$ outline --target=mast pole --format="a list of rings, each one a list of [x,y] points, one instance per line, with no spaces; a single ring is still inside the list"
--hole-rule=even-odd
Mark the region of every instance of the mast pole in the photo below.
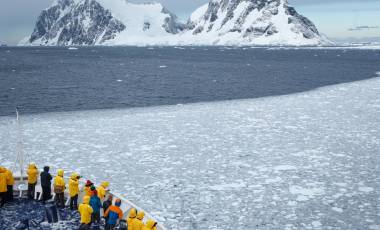
[[[20,174],[20,178],[21,182],[23,181],[24,167],[24,157],[22,149],[22,133],[21,126],[19,116],[19,112],[17,106],[16,109],[16,114],[17,128],[18,134],[17,151],[17,158],[19,166]]]

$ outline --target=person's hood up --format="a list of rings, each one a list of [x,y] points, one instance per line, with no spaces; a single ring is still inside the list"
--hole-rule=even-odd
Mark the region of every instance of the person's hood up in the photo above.
[[[116,199],[115,204],[115,206],[120,207],[121,205],[121,201],[118,197],[118,199]]]
[[[0,166],[0,173],[5,173],[6,171],[6,169],[5,168]]]
[[[107,188],[109,186],[109,182],[107,181],[103,181],[105,182],[102,182],[101,186],[105,188]]]
[[[83,201],[84,204],[89,204],[90,200],[90,196],[84,196]]]
[[[155,227],[156,222],[154,220],[150,219],[146,222],[146,227],[149,229],[153,229],[154,225]]]
[[[57,174],[58,176],[63,177],[64,175],[64,170],[62,169],[58,169]]]
[[[30,169],[37,169],[37,167],[35,163],[30,163],[29,166]]]
[[[44,166],[44,170],[43,168],[44,172],[48,173],[50,169],[49,166]]]
[[[136,218],[140,220],[144,220],[143,219],[145,215],[146,214],[142,211],[139,211],[137,214]]]
[[[78,174],[74,172],[75,173],[72,173],[70,178],[73,180],[77,180],[77,178],[79,175]]]
[[[137,210],[134,208],[132,208],[129,212],[129,213],[128,217],[131,218],[136,218],[137,214]]]

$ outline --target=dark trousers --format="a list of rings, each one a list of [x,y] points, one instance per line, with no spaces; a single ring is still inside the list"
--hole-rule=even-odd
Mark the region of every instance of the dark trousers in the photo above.
[[[115,227],[115,225],[111,225],[107,223],[105,226],[105,230],[113,230]]]
[[[79,230],[90,230],[91,228],[91,224],[84,224],[82,222],[79,228]]]
[[[96,212],[93,212],[92,215],[92,223],[100,223],[100,211]]]
[[[64,193],[56,193],[56,195],[55,199],[58,207],[64,208],[65,207],[64,198]]]
[[[52,195],[51,194],[51,186],[42,186],[42,197],[43,201],[47,201],[47,200],[51,199]]]
[[[0,194],[1,204],[0,202],[0,207],[3,207],[6,202],[7,194],[7,192],[1,192]]]
[[[34,199],[35,191],[35,189],[36,183],[32,184],[29,184],[28,182],[28,198],[30,199]]]
[[[13,197],[14,199],[13,194],[13,185],[8,185],[7,188],[7,201],[13,201]]]
[[[73,210],[78,208],[78,195],[74,195],[76,196],[70,197],[70,209],[71,209]]]

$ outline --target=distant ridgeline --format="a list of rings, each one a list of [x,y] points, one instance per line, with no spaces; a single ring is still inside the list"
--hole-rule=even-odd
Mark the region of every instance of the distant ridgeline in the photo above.
[[[297,45],[324,45],[332,43],[319,33],[315,25],[305,17],[297,13],[295,9],[288,4],[287,0],[213,0],[194,11],[186,23],[180,22],[177,17],[159,3],[139,4],[130,3],[124,0],[56,0],[50,8],[43,10],[38,18],[32,35],[22,40],[19,45],[58,45],[62,46],[71,45]]]

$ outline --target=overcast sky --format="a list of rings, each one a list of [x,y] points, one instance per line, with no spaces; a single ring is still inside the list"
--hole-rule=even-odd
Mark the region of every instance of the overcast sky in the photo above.
[[[297,11],[313,21],[321,32],[332,38],[365,37],[380,37],[380,0],[288,0],[292,5],[296,7]],[[31,34],[36,20],[41,10],[47,8],[54,0],[1,0],[0,15],[0,40],[10,44],[17,44],[22,38]],[[155,0],[161,3],[174,13],[178,15],[181,19],[186,20],[190,13],[198,7],[208,2],[208,0]],[[133,2],[152,2],[149,0],[130,0]]]

